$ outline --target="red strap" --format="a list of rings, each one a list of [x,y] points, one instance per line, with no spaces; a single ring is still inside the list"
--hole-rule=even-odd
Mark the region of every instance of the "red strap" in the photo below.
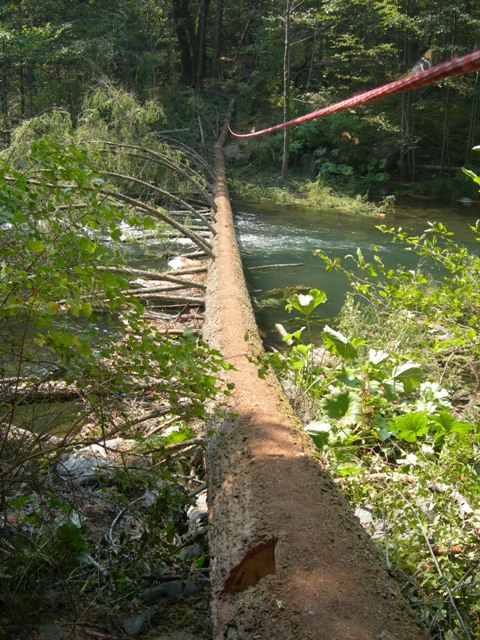
[[[257,131],[241,134],[233,132],[228,122],[228,129],[231,135],[240,138],[247,138],[261,135],[270,132],[278,131],[292,126],[299,125],[314,119],[363,104],[398,93],[409,91],[432,83],[448,77],[465,74],[480,68],[480,50],[461,57],[458,57],[412,76],[408,76],[375,89],[367,91],[332,105],[314,111],[310,113],[282,123]]]

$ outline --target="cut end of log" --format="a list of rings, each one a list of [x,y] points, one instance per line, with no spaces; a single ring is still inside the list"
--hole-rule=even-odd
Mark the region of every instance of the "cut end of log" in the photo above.
[[[266,541],[263,541],[250,548],[240,563],[233,568],[225,584],[224,593],[237,593],[245,590],[258,584],[260,580],[268,575],[275,575],[276,571],[275,554],[275,546],[277,541],[274,537]]]

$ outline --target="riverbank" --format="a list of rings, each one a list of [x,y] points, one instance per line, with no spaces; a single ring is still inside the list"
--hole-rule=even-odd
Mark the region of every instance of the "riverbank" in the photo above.
[[[403,266],[387,269],[382,250],[366,257],[360,251],[353,260],[332,259],[321,252],[328,267],[342,272],[350,284],[350,293],[336,323],[336,332],[326,325],[317,340],[310,330],[311,306],[319,296],[317,290],[290,296],[289,304],[300,313],[296,328],[307,327],[286,337],[292,342],[270,358],[284,382],[285,388],[337,486],[341,487],[365,529],[369,532],[409,600],[435,638],[456,637],[469,640],[477,635],[479,586],[476,576],[480,533],[479,448],[479,346],[477,330],[480,310],[478,275],[480,258],[460,245],[441,222],[430,224],[429,233],[415,237],[410,230],[394,233],[397,242],[424,260],[414,269]],[[478,236],[478,224],[469,231],[474,242]]]
[[[312,208],[330,209],[344,213],[360,215],[389,215],[395,212],[395,202],[419,201],[424,202],[458,203],[466,206],[479,204],[479,196],[472,181],[459,169],[439,177],[437,171],[424,171],[415,182],[407,182],[399,177],[389,177],[387,173],[381,181],[362,177],[341,180],[314,174],[308,179],[292,171],[292,177],[286,182],[282,181],[278,173],[271,171],[260,171],[253,173],[249,167],[233,162],[229,170],[230,175],[229,185],[233,200],[277,206],[294,206],[302,208]]]

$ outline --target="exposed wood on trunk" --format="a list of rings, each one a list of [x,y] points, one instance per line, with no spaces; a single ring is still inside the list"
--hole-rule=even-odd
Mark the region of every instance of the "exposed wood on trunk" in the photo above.
[[[166,292],[181,291],[188,287],[180,285],[173,285],[168,286],[146,287],[140,286],[121,292],[125,295],[130,296],[138,296],[139,294],[144,297],[146,297],[155,294],[162,294]],[[202,286],[205,288],[205,285]]]
[[[186,288],[196,288],[205,289],[207,285],[200,283],[191,283],[183,282],[174,286],[141,287],[130,289],[122,292],[125,295],[150,294],[157,293],[161,293],[167,291],[182,290]]]
[[[354,640],[419,640],[426,637],[388,575],[375,547],[325,471],[314,457],[309,443],[272,373],[259,380],[257,367],[252,360],[263,352],[243,274],[228,195],[222,148],[226,137],[225,129],[215,147],[215,167],[217,175],[216,201],[219,232],[214,240],[215,259],[208,273],[205,330],[205,336],[236,368],[224,374],[226,382],[236,384],[229,401],[232,413],[219,424],[207,449],[209,516],[209,537],[211,554],[212,610],[215,640],[230,640],[244,638],[291,640],[331,640],[336,637]]]

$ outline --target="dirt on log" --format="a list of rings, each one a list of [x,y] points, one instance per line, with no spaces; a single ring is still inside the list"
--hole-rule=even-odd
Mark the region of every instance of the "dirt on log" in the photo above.
[[[217,231],[214,241],[214,259],[209,270],[207,282],[205,337],[212,346],[219,349],[237,370],[226,372],[225,381],[236,384],[230,402],[231,415],[218,424],[207,450],[212,594],[211,604],[215,640],[294,640],[426,640],[427,635],[402,597],[374,545],[314,454],[309,442],[274,376],[261,380],[251,359],[263,351],[244,278],[229,201],[223,155],[224,130],[215,147]]]

